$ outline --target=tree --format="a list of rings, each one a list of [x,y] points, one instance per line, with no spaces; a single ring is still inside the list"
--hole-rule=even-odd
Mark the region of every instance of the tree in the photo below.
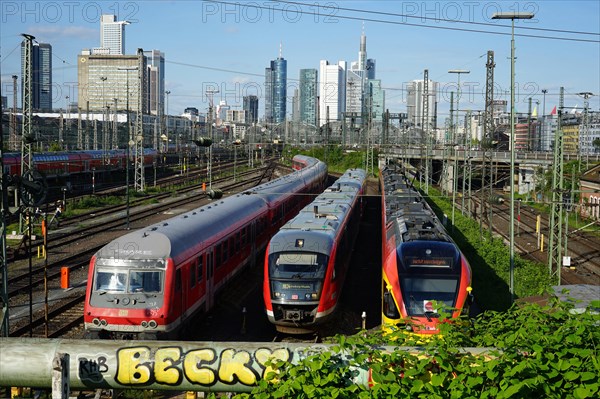
[[[595,150],[595,152],[600,152],[600,137],[598,137],[594,139],[592,143]]]

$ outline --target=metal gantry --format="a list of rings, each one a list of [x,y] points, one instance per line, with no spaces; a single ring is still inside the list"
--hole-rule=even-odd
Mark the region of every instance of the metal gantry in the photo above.
[[[582,124],[583,129],[580,135],[580,137],[584,137],[587,140],[589,137],[589,98],[595,95],[590,92],[581,92],[577,95],[584,97],[584,108]],[[581,176],[581,162],[578,163],[578,172]],[[579,147],[578,152],[578,158],[581,161],[580,156],[581,152],[581,147]],[[581,144],[581,138],[578,143]],[[586,170],[587,168],[587,160],[586,162]]]
[[[450,194],[450,169],[449,164],[452,157],[452,150],[454,143],[453,133],[454,129],[453,123],[454,121],[454,92],[450,92],[450,114],[446,128],[446,137],[444,143],[444,154],[442,176],[442,183],[441,187],[442,193],[445,193],[446,195]]]
[[[429,100],[428,69],[425,69],[424,72],[423,95],[423,101],[422,122],[422,130],[425,136],[426,145],[425,160],[425,193],[428,194],[429,192],[429,187],[431,179],[432,167],[430,158],[431,150],[431,139],[429,129]]]
[[[143,78],[144,74],[143,55],[143,50],[138,48],[138,60],[139,64],[137,68],[138,76],[138,84],[137,109],[135,127],[135,135],[134,139],[135,145],[135,174],[134,187],[136,191],[145,191],[144,160],[144,148],[143,125]]]
[[[9,150],[17,151],[19,147],[18,137],[17,112],[17,81],[18,75],[12,75],[13,83],[13,108],[10,119],[9,145]]]
[[[9,333],[9,313],[8,282],[8,278],[6,250],[7,246],[6,235],[6,221],[5,217],[8,213],[7,183],[4,177],[3,150],[4,144],[3,135],[3,125],[0,123],[0,336],[8,337]],[[0,119],[2,115],[2,111],[0,108]]]
[[[550,219],[550,231],[548,253],[548,265],[550,277],[557,277],[557,284],[560,284],[561,280],[562,254],[562,229],[564,208],[563,205],[563,191],[564,187],[563,174],[563,143],[562,120],[562,116],[564,105],[564,87],[560,87],[560,91],[558,115],[557,126],[555,134],[554,149],[553,175],[552,188],[553,186]]]
[[[22,108],[23,116],[21,142],[21,178],[31,180],[33,180],[33,169],[32,144],[35,140],[32,133],[32,95],[33,73],[32,64],[33,44],[34,36],[26,34],[22,34],[25,39],[24,69],[23,80],[23,103]],[[26,228],[27,220],[25,219],[26,209],[23,207],[20,217],[19,229],[22,234]],[[21,193],[20,205],[24,205],[23,193]]]
[[[481,188],[480,228],[480,236],[483,237],[482,232],[483,219],[487,217],[488,230],[491,235],[492,227],[493,207],[487,202],[492,199],[493,187],[493,152],[494,132],[493,109],[494,87],[494,70],[495,66],[494,59],[494,52],[490,50],[487,52],[486,73],[486,85],[483,135],[481,145],[483,152],[483,158]]]

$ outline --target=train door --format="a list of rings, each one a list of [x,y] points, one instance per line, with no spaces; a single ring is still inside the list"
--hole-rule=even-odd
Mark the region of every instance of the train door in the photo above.
[[[210,310],[213,306],[214,302],[214,267],[213,254],[213,250],[214,249],[210,248],[206,255],[206,282],[205,309],[206,311]]]
[[[256,264],[256,238],[257,240],[256,233],[256,223],[254,220],[249,226],[249,243],[251,247],[250,256],[250,267],[253,268]]]

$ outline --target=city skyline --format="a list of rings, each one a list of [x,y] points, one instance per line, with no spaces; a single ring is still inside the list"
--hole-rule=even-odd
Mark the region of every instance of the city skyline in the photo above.
[[[456,90],[455,76],[449,75],[448,70],[458,68],[470,69],[470,75],[461,82],[461,109],[482,110],[485,90],[485,54],[489,49],[495,52],[496,99],[508,99],[509,86],[510,27],[506,24],[491,20],[491,13],[501,11],[516,11],[507,3],[457,3],[429,2],[427,8],[420,3],[391,2],[309,3],[271,2],[246,3],[173,1],[161,2],[78,3],[78,8],[61,3],[46,3],[34,3],[26,10],[22,3],[3,2],[1,27],[2,94],[12,104],[12,74],[20,74],[19,51],[13,50],[22,42],[21,32],[36,35],[36,41],[53,45],[53,107],[64,108],[65,96],[76,97],[77,54],[86,48],[91,49],[100,46],[100,13],[115,14],[118,20],[128,21],[126,46],[127,54],[134,54],[137,48],[158,49],[165,54],[165,89],[170,91],[170,113],[178,114],[188,107],[196,107],[204,114],[208,106],[205,90],[209,87],[219,87],[215,102],[223,99],[233,106],[241,108],[244,95],[259,96],[261,118],[264,110],[264,66],[277,57],[278,45],[283,44],[283,55],[288,63],[288,99],[299,85],[299,69],[318,68],[320,60],[343,60],[349,63],[355,60],[363,25],[369,44],[368,56],[377,60],[377,76],[386,92],[386,107],[392,112],[406,112],[407,85],[414,80],[422,79],[423,69],[429,69],[430,79],[440,83],[439,115],[446,118],[449,107],[449,93]],[[535,12],[536,17],[530,21],[519,21],[515,24],[517,112],[526,112],[528,96],[538,102],[538,113],[549,112],[558,102],[558,87],[565,86],[565,108],[583,110],[583,99],[575,93],[590,92],[596,94],[589,100],[591,110],[600,110],[600,16],[600,7],[594,0],[563,3],[550,1],[541,3],[519,2],[519,11]],[[171,34],[171,29],[156,29],[160,26],[177,26],[179,32]],[[445,22],[441,19],[459,19],[467,23]],[[374,14],[378,11],[402,15]],[[468,33],[460,29],[478,30]],[[335,5],[330,10],[324,4]]]

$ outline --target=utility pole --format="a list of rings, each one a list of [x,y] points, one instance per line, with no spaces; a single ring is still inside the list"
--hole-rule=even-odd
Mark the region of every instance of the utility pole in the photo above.
[[[214,94],[219,93],[219,89],[207,89],[205,93],[208,99],[209,103],[208,118],[207,118],[209,141],[214,142],[212,125],[213,123],[213,108]],[[209,180],[209,189],[213,188],[212,187],[212,145],[208,147],[208,168],[207,172]],[[253,160],[254,153],[253,151],[251,157]]]
[[[69,95],[65,96],[66,103],[66,107],[65,134],[64,141],[60,143],[61,150],[65,150],[67,147],[67,142],[69,138],[71,126],[70,119],[70,110],[69,99]]]
[[[82,122],[81,107],[78,107],[78,128],[77,145],[77,149],[82,151],[83,147],[83,131]]]
[[[23,102],[22,111],[23,115],[21,145],[21,177],[24,179],[33,180],[33,161],[31,144],[36,141],[32,134],[32,89],[33,71],[32,66],[33,44],[34,36],[26,34],[22,34],[26,46],[24,59],[23,94]],[[19,229],[22,233],[26,227],[25,214],[30,206],[28,204],[27,208],[22,209],[20,215],[20,224]],[[24,205],[23,196],[26,193],[20,192],[20,198],[21,205]]]
[[[9,313],[8,282],[8,277],[6,253],[7,244],[6,237],[6,222],[5,217],[8,213],[8,208],[7,183],[4,178],[3,150],[4,146],[4,135],[2,124],[0,124],[0,171],[3,173],[0,173],[0,336],[5,337],[9,337]],[[15,116],[16,106],[16,76],[12,76],[15,86],[14,90],[13,109],[13,113],[11,116]],[[16,141],[16,120],[10,133],[12,138]],[[2,118],[2,110],[0,107],[0,121]],[[11,122],[14,120],[11,118]]]
[[[528,99],[528,108],[527,129],[527,140],[526,145],[527,151],[532,151],[532,142],[533,140],[531,132],[532,120],[532,99],[530,96]]]
[[[64,138],[64,120],[62,110],[60,110],[59,117],[59,121],[58,138],[58,142],[62,150],[62,145]]]
[[[590,92],[581,92],[577,95],[584,97],[584,108],[583,119],[582,124],[583,130],[580,134],[579,144],[582,142],[581,137],[588,138],[589,136],[589,98],[595,95]],[[579,162],[579,166],[578,175],[581,176],[581,162]],[[588,167],[586,161],[586,169]],[[587,160],[590,157],[586,157]]]
[[[443,175],[442,193],[449,194],[449,180],[450,182],[449,167],[450,159],[452,156],[453,137],[454,125],[453,127],[454,119],[454,92],[450,92],[450,108],[449,125],[446,130],[446,137],[444,145],[443,168],[442,177]]]
[[[18,151],[18,130],[16,112],[17,114],[17,81],[18,75],[12,75],[13,83],[13,108],[10,120],[9,149],[14,151]]]
[[[429,104],[428,69],[425,69],[424,72],[423,94],[422,105],[422,125],[421,123],[422,132],[424,133],[426,142],[425,163],[425,193],[429,194],[430,175],[432,172],[430,164],[431,143],[431,139],[429,129]]]
[[[89,139],[90,133],[89,135],[90,125],[90,118],[89,105],[89,101],[90,100],[86,101],[86,124],[84,133],[84,145],[83,149],[85,150],[89,150]]]
[[[119,140],[118,136],[118,122],[117,103],[118,99],[117,98],[113,98],[114,103],[113,116],[112,137],[112,143],[111,148],[115,149],[118,148],[118,144]]]
[[[98,132],[97,119],[94,118],[93,121],[93,141],[92,146],[93,150],[98,150],[98,140],[97,142],[98,136]]]
[[[468,201],[469,214],[470,212],[471,204],[470,206],[471,199],[470,195],[471,191],[471,164],[470,149],[471,145],[470,141],[471,135],[471,111],[467,111],[465,118],[467,122],[464,136],[463,167],[462,192],[461,211],[462,215],[466,214],[465,213],[465,197]],[[468,195],[465,194],[468,192]]]
[[[495,131],[493,117],[494,85],[494,70],[495,66],[494,57],[494,52],[490,50],[487,52],[486,73],[486,88],[484,118],[484,126],[481,144],[483,154],[481,193],[480,222],[480,237],[483,237],[482,231],[484,217],[487,217],[488,230],[491,235],[492,227],[493,207],[487,202],[492,199],[493,187],[493,153],[494,135]]]
[[[556,283],[560,285],[561,279],[562,255],[562,242],[563,198],[563,146],[562,117],[564,102],[564,87],[560,87],[560,92],[557,125],[554,144],[554,160],[553,165],[552,196],[550,220],[550,231],[548,253],[548,264],[550,277],[557,277]]]
[[[134,184],[137,191],[145,191],[144,161],[143,146],[144,142],[143,131],[143,78],[144,74],[143,51],[140,47],[138,50],[138,68],[137,66],[138,77],[137,114],[136,113],[135,136],[134,140],[135,144],[135,179]]]

